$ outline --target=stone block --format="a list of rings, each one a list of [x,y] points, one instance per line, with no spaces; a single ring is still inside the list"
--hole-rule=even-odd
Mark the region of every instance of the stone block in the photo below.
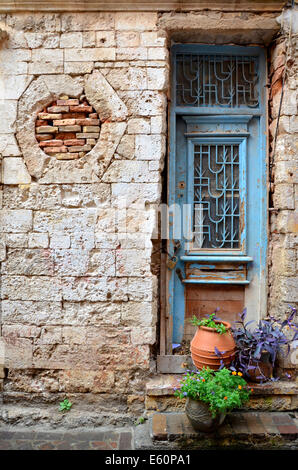
[[[31,185],[23,185],[12,187],[4,187],[3,201],[6,208],[11,209],[25,209],[42,210],[59,208],[61,203],[61,196],[60,187],[56,185],[51,185],[47,186],[34,183],[29,184]]]
[[[168,61],[169,55],[168,49],[163,47],[149,47],[148,50],[148,59],[151,60],[161,60]]]
[[[135,31],[116,31],[116,41],[117,47],[123,47],[121,48],[128,47],[138,47],[140,43],[140,33]]]
[[[274,204],[274,208],[281,209],[294,209],[295,207],[294,196],[294,188],[293,184],[283,183],[279,184],[276,184],[275,186],[273,198]]]
[[[49,244],[49,237],[47,233],[31,233],[29,234],[28,247],[31,248],[48,248]]]
[[[19,99],[22,94],[31,81],[33,76],[27,75],[18,75],[2,74],[2,84],[0,92],[0,100],[15,100]]]
[[[30,49],[42,48],[47,49],[55,49],[59,47],[59,34],[52,32],[53,33],[47,32],[48,33],[34,32],[25,32],[24,34],[27,44]]]
[[[126,61],[139,60],[146,61],[148,57],[147,50],[147,48],[137,47],[139,48],[133,47],[120,47],[116,49],[116,60],[118,61],[122,61],[122,60]]]
[[[91,73],[94,65],[93,62],[65,62],[64,65],[64,69],[65,73],[70,74],[76,75]]]
[[[1,152],[3,157],[8,156],[20,156],[21,154],[17,143],[14,134],[8,133],[10,134],[1,134],[0,139],[0,154]]]
[[[40,249],[9,249],[7,253],[7,259],[2,264],[2,270],[3,274],[12,275],[37,276],[47,275],[49,276],[54,274],[54,267],[53,258],[50,253],[46,250]]]
[[[0,210],[0,216],[1,220],[0,229],[2,232],[23,233],[29,232],[32,228],[32,211],[23,209],[15,210],[5,209]]]
[[[115,90],[143,90],[147,89],[147,76],[145,68],[137,67],[130,67],[128,68],[115,68],[109,71],[106,77],[108,81]]]
[[[53,248],[59,248],[57,249],[64,248],[69,248],[71,243],[71,240],[69,235],[65,235],[53,234],[50,238],[50,247]]]
[[[121,89],[118,93],[127,107],[130,114],[134,117],[140,116],[147,117],[156,115],[160,115],[164,113],[166,109],[166,96],[160,92],[151,90],[145,91],[121,91]]]
[[[94,278],[92,277],[76,278],[69,277],[64,279],[62,287],[63,299],[70,301],[90,301],[94,302],[99,301],[103,302],[108,300],[115,301],[127,301],[127,282],[126,278],[120,279],[102,277]]]
[[[17,101],[15,100],[2,100],[0,103],[0,113],[3,117],[5,114],[5,119],[0,120],[0,133],[11,133],[15,131],[15,125],[17,106]],[[1,64],[2,64],[1,60],[1,56],[0,59]]]
[[[128,134],[150,134],[150,121],[144,118],[133,118],[128,121],[128,125],[127,130]]]
[[[32,63],[29,63],[29,74],[48,74],[63,73],[63,50],[55,49],[32,49]]]
[[[7,247],[16,248],[24,248],[28,246],[28,234],[22,233],[11,233],[9,234],[5,234],[5,240]]]
[[[61,19],[61,25],[62,31],[106,31],[114,29],[114,14],[110,12],[87,12],[83,13],[66,13],[62,14]]]
[[[3,183],[8,185],[27,184],[31,183],[31,177],[22,158],[14,157],[3,158]]]
[[[130,12],[117,12],[115,15],[115,30],[138,31],[152,31],[156,29],[157,15],[155,12],[134,12],[134,15]]]
[[[2,299],[13,300],[38,300],[42,299],[46,301],[48,300],[57,301],[61,300],[62,296],[60,281],[58,278],[45,276],[35,276],[31,277],[23,276],[8,276],[4,275],[2,278]]]
[[[96,34],[96,47],[106,47],[108,48],[113,47],[116,45],[115,38],[115,32],[113,31],[97,31]]]
[[[119,145],[117,147],[117,154],[121,155],[122,156],[126,159],[133,159],[135,154],[135,136],[133,135],[124,135],[120,141]]]
[[[78,312],[76,312],[75,316],[69,313],[62,315],[61,302],[57,301],[37,301],[15,300],[2,300],[2,319],[4,323],[18,323],[36,325],[41,326],[47,324],[64,324],[70,322],[75,322],[78,314]]]
[[[81,62],[102,61],[111,61],[115,60],[116,56],[115,48],[98,47],[98,48],[69,49],[65,49],[65,62]]]
[[[159,182],[160,176],[157,172],[149,172],[148,161],[125,161],[114,161],[110,166],[106,172],[103,177],[103,181],[107,183],[118,183],[122,182],[125,183],[139,182],[150,183],[154,183]]]
[[[138,160],[159,160],[163,159],[165,152],[165,137],[158,135],[136,135],[135,142],[135,158]]]
[[[33,349],[32,344],[32,340],[27,338],[20,338],[15,335],[11,335],[3,337],[4,347],[4,360],[5,360],[4,364],[6,368],[19,369],[26,369],[32,367],[32,355]]]
[[[140,33],[141,43],[142,46],[151,47],[162,47],[166,45],[166,38],[161,36],[160,37],[160,32],[156,31],[146,31]]]
[[[111,388],[113,388],[115,381],[115,375],[113,371],[109,371],[102,369],[95,371],[83,371],[81,369],[75,370],[63,371],[59,372],[59,378],[60,390],[64,392],[77,393],[99,393],[110,392]]]
[[[82,46],[82,33],[80,32],[66,32],[61,34],[60,39],[60,48],[81,48]]]
[[[147,75],[148,89],[151,90],[158,90],[165,91],[168,89],[169,85],[169,74],[168,69],[162,68],[154,68],[148,67],[147,70]]]

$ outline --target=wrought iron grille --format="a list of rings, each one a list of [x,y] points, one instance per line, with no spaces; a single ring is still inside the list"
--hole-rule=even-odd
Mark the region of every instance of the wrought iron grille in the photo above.
[[[239,234],[240,212],[239,195],[240,197],[239,184],[239,144],[196,144],[194,147],[194,215],[193,220],[194,244],[194,248],[201,249],[239,249]]]
[[[258,57],[248,56],[226,55],[206,55],[186,53],[188,54],[179,53],[176,57],[176,102],[178,106],[191,106],[212,107],[216,106],[229,108],[240,107],[246,107],[253,108],[259,105],[258,87],[259,73],[259,68]]]

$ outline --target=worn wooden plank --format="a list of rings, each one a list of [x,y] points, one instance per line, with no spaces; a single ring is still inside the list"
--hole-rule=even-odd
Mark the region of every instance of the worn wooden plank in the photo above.
[[[186,285],[186,298],[189,300],[213,300],[219,303],[223,301],[236,300],[243,300],[244,294],[244,286],[235,286],[231,285],[227,286],[221,285],[212,286],[204,285]]]
[[[184,373],[188,369],[195,369],[190,356],[184,355],[163,355],[165,356],[159,355],[161,356],[157,356],[157,373]]]
[[[161,258],[160,279],[160,354],[165,356],[166,350],[166,289],[166,254],[161,254]]]

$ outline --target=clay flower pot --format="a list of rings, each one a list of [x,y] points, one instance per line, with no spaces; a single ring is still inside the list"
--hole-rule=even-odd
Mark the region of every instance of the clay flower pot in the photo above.
[[[203,326],[198,327],[195,335],[190,344],[191,356],[194,364],[200,371],[204,366],[214,370],[218,370],[221,364],[221,360],[223,360],[225,367],[228,367],[231,363],[235,356],[236,345],[231,331],[231,326],[228,322],[215,320],[215,322],[224,324],[227,330],[227,332],[223,334],[218,333],[215,329],[209,327]],[[216,347],[220,352],[224,351],[221,357],[218,357],[215,352]]]
[[[226,415],[225,413],[220,413],[213,418],[211,413],[207,404],[199,400],[194,400],[188,397],[186,403],[185,412],[192,425],[195,430],[200,431],[207,432],[211,432],[215,430],[222,424],[224,420]]]

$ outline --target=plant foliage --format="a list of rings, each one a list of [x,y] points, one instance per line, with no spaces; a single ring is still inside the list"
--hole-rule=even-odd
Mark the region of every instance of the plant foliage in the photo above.
[[[235,408],[241,408],[244,403],[249,400],[251,389],[249,389],[246,382],[242,377],[242,373],[230,370],[226,368],[216,371],[204,367],[200,372],[187,372],[185,376],[181,381],[180,388],[175,389],[174,395],[180,398],[188,397],[196,400],[200,400],[204,402],[208,405],[213,417],[220,413],[225,413]]]
[[[234,323],[241,326],[237,328],[233,326],[232,330],[237,348],[234,366],[246,374],[251,370],[258,373],[257,379],[264,381],[269,380],[263,374],[259,365],[261,361],[261,355],[265,350],[269,355],[269,359],[274,368],[278,352],[282,352],[282,347],[287,346],[287,355],[290,351],[290,346],[296,342],[298,338],[298,324],[293,321],[297,312],[295,308],[290,306],[291,310],[285,320],[281,322],[271,316],[268,320],[260,320],[255,329],[249,331],[248,327],[254,321],[245,322],[246,316],[246,308],[240,315],[240,320]],[[287,337],[284,332],[285,328],[294,332],[291,338]]]
[[[215,320],[218,320],[215,313],[211,313],[207,318],[199,319],[194,315],[192,319],[190,320],[192,324],[198,327],[203,326],[215,329],[216,333],[223,334],[227,332],[227,330],[224,324],[216,322]]]
[[[63,412],[68,411],[71,409],[72,405],[72,404],[67,398],[65,399],[61,402],[59,404],[59,411]]]

